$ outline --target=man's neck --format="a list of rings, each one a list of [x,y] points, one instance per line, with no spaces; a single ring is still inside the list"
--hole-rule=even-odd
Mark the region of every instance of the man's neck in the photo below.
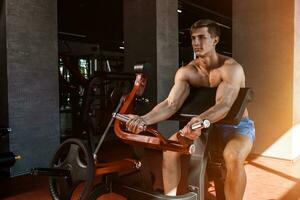
[[[212,51],[214,52],[211,52],[203,57],[206,61],[206,64],[208,64],[204,67],[209,71],[213,69],[218,68],[220,65],[220,58],[217,52],[216,51]]]

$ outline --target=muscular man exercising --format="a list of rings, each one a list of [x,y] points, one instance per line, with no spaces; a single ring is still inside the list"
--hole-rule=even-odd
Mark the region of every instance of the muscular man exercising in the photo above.
[[[217,53],[215,47],[219,41],[220,33],[220,28],[214,21],[208,20],[199,20],[192,25],[191,33],[192,46],[197,58],[185,66],[179,68],[175,76],[175,82],[167,98],[156,106],[148,113],[143,116],[131,115],[127,115],[131,118],[126,124],[128,130],[135,133],[141,132],[140,125],[151,125],[167,119],[177,112],[188,96],[190,91],[190,87],[217,87],[215,105],[210,108],[198,116],[192,118],[181,131],[184,136],[192,140],[196,140],[201,134],[201,130],[192,131],[191,126],[193,123],[200,122],[204,119],[208,119],[212,123],[216,122],[224,118],[230,109],[238,95],[240,88],[245,87],[245,77],[243,69],[241,65],[231,58]],[[239,125],[235,126],[225,125],[217,127],[227,143],[226,144],[223,154],[227,171],[225,183],[225,195],[227,200],[241,200],[245,191],[246,181],[246,174],[243,164],[252,147],[253,141],[255,137],[253,121],[248,118],[247,108]],[[167,151],[163,153],[163,175],[164,191],[166,195],[175,196],[181,175],[180,156],[178,152]],[[175,133],[170,139],[177,140]]]

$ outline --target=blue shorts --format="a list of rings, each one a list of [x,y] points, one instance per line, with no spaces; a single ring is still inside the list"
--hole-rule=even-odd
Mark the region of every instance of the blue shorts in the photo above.
[[[222,135],[224,140],[227,141],[236,134],[246,136],[250,138],[252,142],[255,140],[255,129],[254,122],[248,118],[242,118],[239,124],[237,125],[224,125],[222,124],[216,125],[217,132]]]

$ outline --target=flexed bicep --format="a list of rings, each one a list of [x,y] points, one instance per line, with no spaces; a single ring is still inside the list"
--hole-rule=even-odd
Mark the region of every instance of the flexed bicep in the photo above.
[[[222,81],[219,85],[217,89],[216,98],[216,104],[221,103],[222,103],[230,109],[238,95],[240,89],[244,84],[244,73],[242,67],[238,65],[235,65],[231,66],[226,66],[226,67],[222,75]]]
[[[240,88],[240,86],[239,85],[235,85],[224,81],[222,81],[219,85],[216,92],[216,105],[218,104],[222,104],[223,108],[224,109],[229,111],[234,102],[238,95]]]

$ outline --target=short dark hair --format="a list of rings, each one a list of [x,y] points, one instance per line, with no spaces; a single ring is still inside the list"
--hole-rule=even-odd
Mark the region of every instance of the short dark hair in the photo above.
[[[208,31],[212,37],[216,37],[216,36],[220,37],[221,35],[220,27],[217,22],[214,21],[209,19],[201,19],[197,21],[191,26],[190,31],[190,33],[192,33],[194,29],[205,27],[209,28],[208,29]]]

